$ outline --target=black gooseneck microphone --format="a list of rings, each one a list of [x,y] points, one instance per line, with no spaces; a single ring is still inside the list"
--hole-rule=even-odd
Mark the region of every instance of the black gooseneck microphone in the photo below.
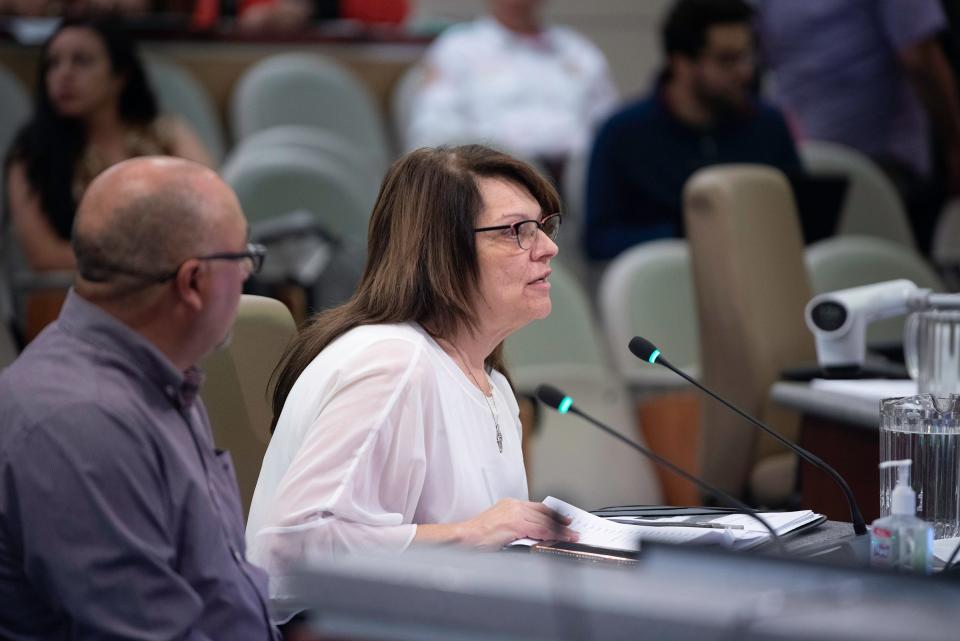
[[[752,424],[758,427],[796,453],[800,457],[828,474],[839,484],[849,505],[854,531],[857,536],[865,535],[867,530],[863,517],[849,486],[843,477],[832,467],[811,452],[791,442],[758,420],[747,414],[729,402],[725,400],[673,365],[663,357],[659,349],[649,341],[636,335],[629,343],[629,349],[635,356],[652,364],[659,364],[669,369],[727,407]]]
[[[556,410],[561,414],[572,413],[584,419],[596,427],[620,440],[641,453],[649,459],[698,486],[701,490],[717,499],[734,507],[742,513],[751,516],[766,528],[771,535],[774,543],[781,554],[786,555],[786,551],[776,531],[757,511],[719,489],[690,474],[636,442],[581,411],[573,405],[573,399],[555,387],[544,384],[537,387],[536,392],[537,398],[546,405]]]

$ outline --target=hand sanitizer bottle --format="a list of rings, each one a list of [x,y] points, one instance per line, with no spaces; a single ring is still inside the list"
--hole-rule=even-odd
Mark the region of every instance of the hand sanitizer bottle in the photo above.
[[[911,459],[880,462],[880,468],[897,467],[897,482],[891,496],[891,515],[875,520],[871,527],[871,566],[911,571],[921,573],[930,573],[932,568],[933,527],[916,516],[916,495],[911,485],[910,479]]]

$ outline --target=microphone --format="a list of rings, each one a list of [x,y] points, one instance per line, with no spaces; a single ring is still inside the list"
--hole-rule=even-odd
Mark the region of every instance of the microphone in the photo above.
[[[730,409],[749,422],[758,427],[794,452],[803,459],[825,472],[839,484],[849,505],[854,531],[857,536],[865,535],[867,530],[864,520],[849,485],[836,470],[811,452],[791,442],[758,420],[747,414],[710,390],[665,359],[658,348],[649,341],[636,335],[629,343],[629,349],[635,356],[652,364],[659,364],[669,369]]]
[[[692,475],[643,446],[576,408],[571,397],[555,387],[544,384],[537,387],[536,396],[541,402],[563,414],[571,413],[581,417],[598,428],[625,443],[651,460],[696,485],[707,494],[720,501],[735,507],[738,511],[755,519],[771,534],[772,540],[781,554],[786,555],[786,551],[776,531],[757,511],[721,490]]]

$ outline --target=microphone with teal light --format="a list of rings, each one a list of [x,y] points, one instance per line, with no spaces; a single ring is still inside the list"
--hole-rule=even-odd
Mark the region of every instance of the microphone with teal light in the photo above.
[[[707,388],[668,361],[654,344],[644,338],[636,336],[629,343],[629,349],[638,358],[651,364],[664,366],[693,385],[768,434],[794,452],[801,458],[831,476],[840,486],[849,505],[854,531],[857,536],[866,535],[867,529],[859,507],[848,484],[836,470],[812,453],[788,440],[758,420],[749,415]]]
[[[639,452],[651,460],[697,486],[704,492],[722,503],[728,504],[739,512],[750,516],[759,522],[771,534],[772,540],[780,553],[785,554],[785,549],[774,528],[754,509],[719,489],[692,475],[655,453],[580,410],[574,404],[572,398],[557,388],[544,384],[537,387],[536,396],[541,402],[562,414],[575,414],[608,434],[618,439]]]

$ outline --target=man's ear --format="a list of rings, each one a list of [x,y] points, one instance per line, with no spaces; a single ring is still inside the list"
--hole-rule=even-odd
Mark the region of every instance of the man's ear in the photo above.
[[[201,286],[200,281],[203,277],[203,262],[193,259],[184,262],[179,268],[175,277],[175,288],[180,300],[192,310],[198,312],[202,310],[204,302],[201,293]]]

